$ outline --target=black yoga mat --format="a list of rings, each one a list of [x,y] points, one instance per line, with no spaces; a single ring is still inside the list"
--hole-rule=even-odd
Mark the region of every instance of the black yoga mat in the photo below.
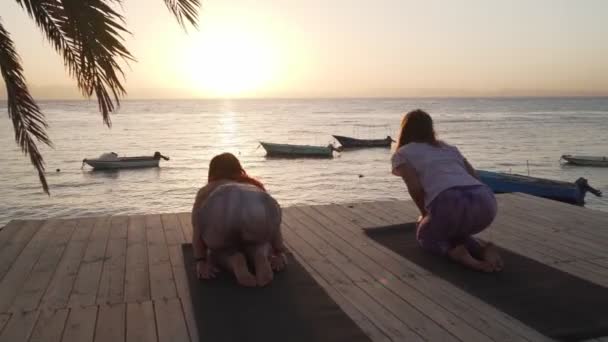
[[[289,264],[285,270],[275,275],[273,282],[266,288],[246,288],[238,286],[233,276],[224,271],[214,280],[198,280],[194,271],[193,251],[191,243],[182,245],[194,313],[201,341],[221,342],[226,341],[259,341],[263,342],[294,341],[310,342],[317,341],[371,342],[370,338],[341,309],[293,256],[289,255]]]
[[[565,341],[575,341],[608,335],[608,289],[543,264],[534,260],[499,247],[505,266],[502,272],[491,274],[486,274],[467,269],[444,258],[438,257],[424,251],[418,246],[415,237],[415,223],[365,229],[366,234],[374,240],[407,259],[474,296],[517,319],[536,330],[552,338]]]

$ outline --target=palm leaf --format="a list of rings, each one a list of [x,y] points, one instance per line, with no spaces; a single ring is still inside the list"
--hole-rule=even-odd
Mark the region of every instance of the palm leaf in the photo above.
[[[111,125],[110,114],[120,102],[120,98],[126,93],[121,81],[123,72],[118,60],[127,62],[135,59],[123,44],[122,34],[129,33],[124,26],[124,18],[110,6],[111,0],[16,0],[36,22],[52,45],[62,56],[70,75],[76,79],[78,87],[84,96],[90,97],[94,94],[97,99],[100,111],[106,124]]]
[[[179,23],[185,28],[185,21],[187,21],[196,28],[198,20],[198,10],[200,6],[200,0],[164,0],[166,5],[169,9],[174,15]]]
[[[13,123],[16,141],[25,155],[29,155],[31,162],[38,171],[39,178],[45,192],[49,195],[49,190],[44,173],[45,167],[43,158],[38,149],[36,141],[51,146],[51,142],[46,133],[47,125],[43,114],[30,94],[24,77],[20,59],[17,54],[12,40],[0,21],[0,71],[4,80],[6,85],[8,114]]]
[[[120,103],[120,99],[127,93],[122,83],[124,75],[120,62],[134,62],[134,58],[124,45],[123,34],[128,34],[123,16],[114,10],[113,5],[120,4],[123,0],[15,0],[32,17],[51,45],[63,58],[65,66],[70,76],[74,78],[81,93],[88,98],[95,96],[105,124],[111,126],[110,114]],[[9,116],[13,121],[16,139],[25,154],[29,154],[32,163],[38,171],[44,189],[48,194],[48,186],[44,177],[44,163],[35,143],[35,139],[50,146],[50,142],[46,134],[46,123],[44,117],[30,95],[23,78],[21,65],[8,34],[2,28],[2,48],[3,76],[6,82],[9,101]],[[187,22],[197,27],[199,0],[164,0],[167,6],[182,26]]]

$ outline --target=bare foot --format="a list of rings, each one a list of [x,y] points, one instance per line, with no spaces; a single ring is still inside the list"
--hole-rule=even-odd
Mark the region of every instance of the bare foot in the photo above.
[[[259,250],[255,253],[254,258],[255,276],[257,281],[257,285],[261,287],[268,285],[273,279],[273,271],[269,262],[268,258],[262,250]]]
[[[257,283],[256,284],[256,279],[251,273],[248,268],[247,263],[245,257],[242,253],[236,253],[230,257],[229,262],[234,273],[238,283],[243,286],[248,287],[255,287]]]
[[[285,254],[286,253],[281,253],[276,255],[272,255],[268,256],[270,265],[273,271],[278,272],[282,271],[286,266],[287,264],[287,258]]]
[[[494,272],[494,267],[490,263],[484,260],[478,260],[473,257],[469,252],[464,245],[459,245],[448,251],[448,256],[453,260],[467,267],[477,271],[488,272]]]
[[[488,242],[484,247],[482,253],[482,259],[487,262],[492,266],[492,270],[496,272],[501,271],[504,265],[502,258],[501,258],[495,245]]]

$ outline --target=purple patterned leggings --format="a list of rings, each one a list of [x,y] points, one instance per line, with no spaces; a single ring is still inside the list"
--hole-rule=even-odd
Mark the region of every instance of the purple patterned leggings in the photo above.
[[[478,257],[481,250],[479,243],[471,236],[485,230],[493,221],[497,212],[497,204],[492,190],[484,185],[471,186],[450,188],[440,193],[430,204],[429,213],[420,223],[417,230],[417,241],[422,248],[435,254],[444,255],[455,246],[464,244],[472,255]]]

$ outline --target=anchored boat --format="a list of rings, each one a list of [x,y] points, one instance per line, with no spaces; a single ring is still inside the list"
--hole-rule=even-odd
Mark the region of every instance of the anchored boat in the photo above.
[[[83,159],[83,168],[85,163],[97,170],[121,169],[132,168],[137,168],[158,167],[161,158],[168,161],[169,157],[164,156],[159,152],[155,152],[153,156],[120,157],[114,152],[102,154],[99,158],[89,159]]]
[[[588,191],[599,197],[601,196],[601,192],[591,187],[585,178],[580,178],[573,183],[546,179],[514,174],[509,174],[478,170],[481,181],[490,187],[496,193],[506,193],[519,192],[572,204],[581,205],[585,204],[585,196]]]
[[[570,164],[584,166],[589,166],[608,167],[608,157],[592,156],[580,156],[566,155],[562,155],[561,158]]]
[[[349,137],[337,135],[332,136],[340,143],[343,148],[353,148],[376,147],[385,147],[390,148],[392,143],[394,140],[389,136],[383,139],[360,139]]]
[[[264,142],[260,142],[261,146],[266,150],[267,156],[272,157],[308,157],[329,158],[333,158],[333,151],[339,151],[334,146],[330,144],[326,146],[297,145],[291,144],[280,144]]]

